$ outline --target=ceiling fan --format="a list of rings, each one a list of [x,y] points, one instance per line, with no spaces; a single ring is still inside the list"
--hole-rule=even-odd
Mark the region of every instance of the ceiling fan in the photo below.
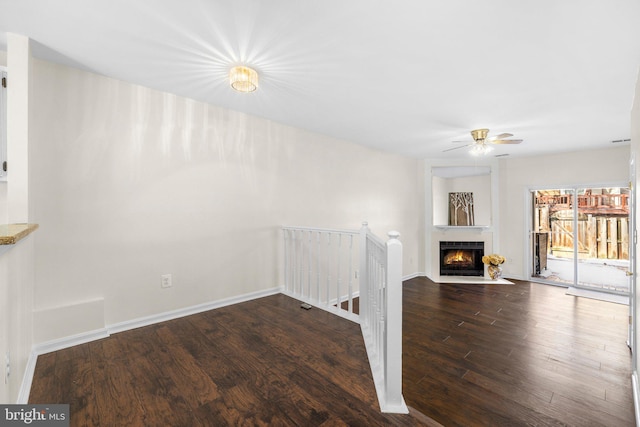
[[[484,155],[493,149],[489,145],[498,144],[518,144],[522,142],[522,139],[505,139],[514,136],[509,133],[502,133],[496,136],[488,137],[489,129],[477,129],[470,132],[474,142],[463,146],[454,147],[442,151],[445,152],[467,147],[472,147],[470,151],[471,155]],[[453,141],[456,142],[466,142],[464,141]]]

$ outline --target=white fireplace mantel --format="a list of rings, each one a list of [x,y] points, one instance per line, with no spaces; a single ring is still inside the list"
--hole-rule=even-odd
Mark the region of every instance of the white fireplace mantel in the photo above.
[[[436,227],[431,236],[431,245],[430,258],[431,269],[427,273],[427,277],[437,283],[449,282],[452,280],[463,278],[456,276],[440,276],[439,268],[440,258],[440,241],[480,241],[484,242],[484,254],[493,253],[493,232],[477,226],[458,226],[456,227],[449,227],[446,229],[440,229],[440,227]],[[485,268],[484,277],[475,278],[474,280],[481,279],[488,279],[488,275]],[[451,228],[458,229],[452,231]]]
[[[450,231],[478,231],[480,232],[489,230],[492,226],[487,225],[461,226],[436,225],[434,227],[440,230],[445,232]]]

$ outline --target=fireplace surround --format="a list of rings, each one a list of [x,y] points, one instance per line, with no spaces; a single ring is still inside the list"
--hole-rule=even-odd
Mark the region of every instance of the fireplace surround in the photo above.
[[[484,241],[440,241],[440,276],[484,276],[484,265],[481,260],[484,255]]]

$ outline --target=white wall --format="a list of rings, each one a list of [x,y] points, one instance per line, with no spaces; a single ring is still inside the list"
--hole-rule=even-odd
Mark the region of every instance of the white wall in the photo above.
[[[0,403],[16,403],[19,397],[33,344],[33,308],[35,275],[34,266],[35,235],[31,235],[14,245],[0,245],[0,362]],[[28,103],[29,95],[28,88],[31,77],[29,70],[31,61],[29,39],[18,35],[8,34],[7,39],[9,54],[8,71],[14,70],[12,81],[8,86],[8,114],[11,128],[8,134],[12,164],[16,173],[9,182],[0,183],[0,223],[6,223],[8,219],[20,217],[23,221],[28,221],[26,209],[28,196],[28,128],[30,124],[28,108],[22,108]],[[5,367],[5,359],[8,355],[10,363],[10,374],[7,379]],[[0,54],[0,61],[4,61],[7,57]]]
[[[34,280],[33,260],[35,235],[31,235],[22,240],[15,245],[7,246],[0,246],[0,354],[2,363],[0,383],[0,403],[17,403],[32,347],[33,337],[32,331],[33,325],[32,314],[33,306]],[[10,360],[10,376],[5,384],[5,358],[8,353]]]
[[[490,175],[480,175],[476,176],[470,176],[450,178],[444,178],[433,176],[432,186],[433,202],[433,217],[434,225],[448,225],[449,211],[449,193],[454,192],[469,192],[473,193],[474,208],[474,224],[486,226],[492,225],[491,212],[491,179]]]
[[[281,225],[358,228],[365,219],[372,230],[383,237],[392,228],[403,234],[405,275],[421,271],[424,202],[423,167],[420,161],[383,153],[251,116],[36,59],[34,63],[34,129],[32,133],[30,197],[33,221],[39,223],[36,259],[36,339],[40,342],[96,329],[107,325],[281,285]],[[160,275],[173,274],[173,288],[160,289]],[[96,307],[104,307],[104,317],[95,315]]]
[[[499,203],[500,219],[498,226],[500,239],[499,249],[501,254],[508,258],[503,267],[504,276],[516,278],[527,279],[528,265],[529,261],[525,250],[528,239],[527,231],[530,218],[529,206],[527,202],[528,189],[532,188],[572,186],[577,185],[627,185],[629,178],[629,146],[621,146],[608,149],[561,153],[551,155],[521,158],[501,159],[499,163],[500,177]]]

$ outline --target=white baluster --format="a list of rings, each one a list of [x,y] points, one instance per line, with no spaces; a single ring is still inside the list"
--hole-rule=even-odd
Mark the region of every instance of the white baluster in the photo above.
[[[321,254],[320,245],[320,241],[322,236],[322,232],[317,232],[316,235],[316,270],[317,268],[316,277],[316,298],[318,298],[318,303],[321,303],[320,298],[320,252]]]
[[[298,286],[300,295],[303,295],[304,269],[303,263],[304,259],[304,243],[303,241],[304,231],[301,230],[298,236],[298,242],[299,250],[298,248],[299,268],[299,277],[297,278],[298,282]]]
[[[341,306],[340,305],[341,291],[340,293],[342,279],[341,274],[341,260],[342,238],[342,233],[338,234],[336,264],[336,278],[337,276],[336,285],[336,291],[337,311],[340,311]]]
[[[291,261],[290,256],[291,258],[290,235],[290,230],[287,229],[286,232],[285,237],[286,235],[287,249],[286,266],[285,270],[286,278],[285,280],[288,285],[285,289],[290,290],[291,276],[290,278],[289,272],[292,268]]]
[[[389,239],[386,244],[369,232],[367,223],[362,223],[358,242],[359,258],[358,267],[359,273],[360,312],[359,317],[377,390],[383,412],[408,413],[401,393],[402,321],[402,246],[398,239],[399,233],[389,233]],[[284,230],[285,290],[302,299],[347,318],[354,319],[353,306],[355,276],[353,271],[354,231],[302,228],[288,228]],[[343,274],[349,274],[346,285],[348,310],[341,310]],[[336,291],[335,300],[331,298],[332,288]],[[313,280],[315,280],[315,299],[313,289]],[[323,234],[326,235],[326,246],[323,241]],[[331,301],[336,301],[337,308],[332,305]],[[323,293],[326,298],[322,300]]]
[[[296,238],[296,231],[292,230],[290,235],[291,241],[291,291],[295,294],[295,282],[297,274],[297,264],[296,262],[297,258],[296,243],[297,245]]]
[[[348,282],[348,311],[350,314],[353,313],[353,274],[352,267],[353,259],[352,261],[353,243],[353,235],[349,235],[349,252],[348,265],[349,263],[348,274],[349,279]]]
[[[331,249],[332,233],[328,233],[327,238],[327,247],[328,251],[327,262],[327,275],[326,296],[326,304],[329,305],[330,301],[331,275]]]
[[[307,295],[310,300],[312,295],[311,292],[311,287],[312,265],[312,261],[311,263],[312,255],[312,235],[313,231],[310,230],[308,233],[308,266],[307,289]]]
[[[359,278],[360,300],[360,311],[359,316],[361,325],[368,326],[368,305],[369,288],[367,266],[367,241],[368,223],[363,221],[359,234]]]

